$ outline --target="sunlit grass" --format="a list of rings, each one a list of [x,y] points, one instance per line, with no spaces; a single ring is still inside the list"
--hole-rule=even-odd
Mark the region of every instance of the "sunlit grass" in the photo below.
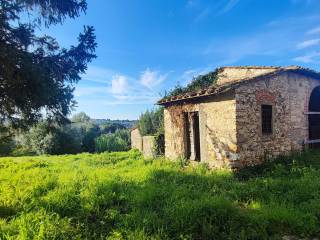
[[[320,171],[317,166],[320,160],[319,153],[309,153],[279,160],[278,162],[267,164],[260,168],[244,170],[236,175],[229,171],[208,171],[205,166],[193,167],[181,167],[181,164],[159,159],[155,160],[145,159],[136,151],[112,153],[6,158],[0,158],[0,239],[180,239],[277,239],[284,235],[307,237],[320,236]]]

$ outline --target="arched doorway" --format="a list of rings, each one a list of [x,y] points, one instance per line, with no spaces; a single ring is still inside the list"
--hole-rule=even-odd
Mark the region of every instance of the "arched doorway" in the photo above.
[[[315,148],[320,148],[320,86],[318,86],[312,91],[309,102],[309,110],[308,114],[309,122],[309,135],[310,147]]]

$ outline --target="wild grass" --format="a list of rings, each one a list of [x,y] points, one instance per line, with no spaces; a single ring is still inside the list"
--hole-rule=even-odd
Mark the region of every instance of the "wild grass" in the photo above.
[[[153,160],[143,159],[139,153],[135,151],[116,153],[85,154],[58,156],[14,157],[0,158],[0,239],[278,239],[285,235],[292,235],[300,237],[320,237],[320,171],[318,165],[320,161],[320,154],[315,152],[283,158],[263,166],[244,170],[236,174],[226,171],[208,171],[204,166],[196,167],[181,167],[179,163],[174,163],[161,159]]]

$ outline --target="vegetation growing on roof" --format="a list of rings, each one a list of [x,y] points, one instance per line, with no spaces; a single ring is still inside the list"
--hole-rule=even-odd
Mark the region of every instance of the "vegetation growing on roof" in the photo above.
[[[171,90],[167,93],[166,93],[164,98],[166,98],[178,95],[184,94],[190,92],[199,91],[207,88],[213,85],[215,85],[217,79],[218,69],[216,69],[216,70],[207,74],[198,76],[193,78],[193,79],[188,85],[184,87],[179,84],[178,84]]]

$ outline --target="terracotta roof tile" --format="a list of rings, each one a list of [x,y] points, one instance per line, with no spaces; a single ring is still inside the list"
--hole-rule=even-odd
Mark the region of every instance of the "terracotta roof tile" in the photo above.
[[[320,73],[315,71],[308,68],[304,68],[299,66],[277,67],[271,66],[272,67],[266,66],[229,66],[225,67],[221,67],[217,70],[221,71],[224,69],[274,69],[274,71],[269,72],[258,75],[251,77],[246,77],[235,80],[237,81],[232,81],[225,84],[208,86],[208,88],[193,92],[189,92],[182,94],[170,97],[164,98],[158,101],[157,104],[164,105],[168,103],[177,102],[182,100],[191,99],[202,97],[219,94],[225,92],[229,91],[244,83],[248,81],[252,81],[258,79],[262,77],[271,77],[279,74],[285,72],[293,72],[297,73],[310,75],[316,79],[320,79]]]

